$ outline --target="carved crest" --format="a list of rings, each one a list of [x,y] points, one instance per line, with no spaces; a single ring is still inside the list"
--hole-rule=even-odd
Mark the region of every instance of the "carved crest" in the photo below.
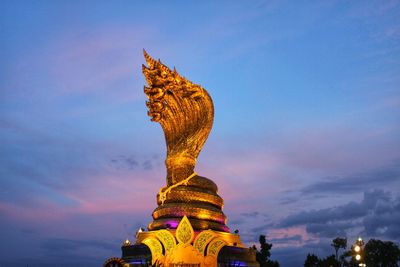
[[[142,69],[148,85],[144,87],[144,91],[148,98],[146,104],[148,108],[148,114],[152,120],[160,123],[164,132],[167,146],[167,156],[166,160],[167,172],[167,182],[168,186],[176,183],[186,178],[193,173],[197,158],[212,128],[214,113],[214,109],[212,99],[204,88],[191,82],[178,74],[176,70],[171,70],[159,60],[157,61],[152,58],[144,51],[144,55],[148,66],[143,65]]]
[[[184,216],[178,226],[176,232],[176,238],[180,244],[190,244],[192,241],[194,237],[194,231],[192,227],[190,222],[186,216]]]

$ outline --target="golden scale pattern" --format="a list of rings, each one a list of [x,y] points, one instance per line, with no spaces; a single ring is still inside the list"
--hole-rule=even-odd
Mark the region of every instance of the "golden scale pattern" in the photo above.
[[[146,103],[151,120],[160,123],[164,133],[167,147],[167,154],[165,162],[167,169],[167,185],[160,189],[157,198],[158,207],[153,212],[153,222],[148,226],[149,230],[156,230],[176,227],[183,216],[187,216],[195,230],[213,229],[218,231],[229,232],[226,222],[226,217],[222,211],[223,205],[223,200],[217,193],[217,186],[210,179],[197,175],[194,170],[197,158],[212,128],[214,113],[214,108],[212,100],[207,91],[202,87],[191,82],[179,74],[175,69],[171,70],[159,60],[155,60],[144,51],[147,66],[143,65],[142,68],[147,84],[143,89],[148,98]]]

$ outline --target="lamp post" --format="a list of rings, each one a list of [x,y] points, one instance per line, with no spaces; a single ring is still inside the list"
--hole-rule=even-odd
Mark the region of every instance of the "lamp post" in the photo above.
[[[364,256],[364,250],[363,245],[364,247],[364,242],[362,238],[360,236],[356,241],[354,245],[353,244],[353,249],[355,253],[355,259],[358,263],[358,266],[362,267],[366,267]]]

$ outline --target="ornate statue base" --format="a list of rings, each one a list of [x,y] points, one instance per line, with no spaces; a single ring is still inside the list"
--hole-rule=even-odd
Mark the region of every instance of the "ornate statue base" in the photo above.
[[[160,189],[157,198],[158,207],[152,213],[153,221],[148,226],[149,231],[138,233],[134,245],[127,240],[122,249],[122,258],[112,258],[106,261],[104,267],[160,266],[173,267],[260,266],[256,261],[256,252],[250,248],[245,248],[237,234],[231,234],[226,224],[227,219],[223,211],[223,200],[218,194],[218,189],[216,184],[208,178],[197,175],[194,171],[197,158],[211,130],[214,116],[214,108],[211,97],[205,89],[191,82],[163,64],[153,59],[144,50],[144,55],[148,66],[143,66],[143,73],[149,86],[144,86],[144,91],[148,98],[146,103],[151,120],[160,123],[165,135],[167,147],[167,156],[165,162],[167,171],[166,186]]]
[[[195,232],[186,216],[181,221],[176,230],[167,230],[165,229],[138,233],[136,241],[133,245],[128,242],[122,246],[122,257],[118,263],[124,267],[142,266],[199,267],[236,266],[245,266],[258,267],[259,265],[255,260],[255,251],[251,248],[245,248],[241,242],[239,235],[211,230],[207,230]],[[114,261],[117,261],[114,257]]]

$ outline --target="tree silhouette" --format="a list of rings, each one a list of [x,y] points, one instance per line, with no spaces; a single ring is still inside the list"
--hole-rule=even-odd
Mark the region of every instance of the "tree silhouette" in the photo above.
[[[316,255],[312,254],[308,254],[306,259],[304,263],[304,267],[340,267],[340,262],[339,262],[335,259],[335,255],[333,255],[333,254],[323,259],[319,259]]]
[[[335,258],[337,262],[338,260],[338,252],[340,248],[346,249],[347,245],[347,238],[342,238],[338,237],[334,239],[333,238],[331,246],[333,246],[335,250]]]
[[[319,262],[319,266],[322,267],[340,267],[340,263],[336,260],[335,255],[331,255],[323,259]]]
[[[367,266],[371,267],[399,267],[398,263],[400,259],[400,250],[398,246],[394,243],[390,241],[385,241],[370,239],[366,244],[362,250],[362,260]],[[355,259],[356,253],[351,249],[346,251],[342,254],[343,266],[348,267],[358,267],[360,262]]]
[[[260,264],[260,267],[278,267],[280,266],[278,262],[276,261],[271,261],[269,258],[271,255],[270,251],[273,245],[269,243],[266,242],[266,238],[265,235],[260,235],[259,239],[260,245],[260,251],[257,251],[256,254],[256,258],[257,262]]]
[[[308,254],[306,259],[304,263],[304,267],[318,267],[319,265],[320,260],[316,255],[312,254]]]
[[[383,267],[399,267],[398,262],[400,259],[400,250],[397,245],[390,241],[384,241],[372,239],[367,242],[364,249],[365,260],[366,266]]]

